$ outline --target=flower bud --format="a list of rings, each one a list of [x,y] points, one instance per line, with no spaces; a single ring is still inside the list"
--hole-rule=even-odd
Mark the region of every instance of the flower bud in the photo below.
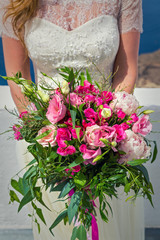
[[[64,80],[62,84],[62,88],[61,89],[63,94],[67,95],[70,91],[68,82]]]
[[[107,118],[111,116],[111,109],[109,108],[103,108],[101,114],[104,118]]]
[[[48,102],[49,100],[49,95],[45,93],[40,90],[37,91],[38,94],[41,98],[43,102]]]
[[[114,147],[118,146],[117,145],[117,144],[114,140],[112,143],[111,141],[111,146]]]

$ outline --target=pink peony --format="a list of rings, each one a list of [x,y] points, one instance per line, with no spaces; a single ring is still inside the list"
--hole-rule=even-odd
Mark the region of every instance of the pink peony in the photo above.
[[[117,124],[113,126],[115,128],[116,132],[116,142],[119,142],[125,139],[126,137],[126,132],[124,130],[123,125],[119,125]]]
[[[112,141],[114,139],[115,135],[115,128],[107,126],[108,125],[104,126],[92,125],[94,126],[88,127],[86,128],[86,132],[85,134],[84,141],[89,145],[91,149],[95,149],[97,147],[103,147],[107,146],[99,139],[107,139],[108,141]]]
[[[132,128],[133,132],[138,133],[139,133],[144,136],[146,136],[152,129],[152,125],[149,120],[149,116],[148,115],[144,115],[143,117],[138,120],[138,121],[134,123]]]
[[[67,146],[68,145],[64,142],[66,141],[70,141],[71,139],[71,134],[68,128],[58,128],[57,130],[57,134],[56,139],[57,143],[60,148],[66,148]]]
[[[65,148],[60,147],[57,149],[57,153],[62,156],[73,155],[76,151],[75,147],[71,145]]]
[[[63,119],[65,116],[67,110],[66,107],[63,102],[60,96],[56,95],[55,94],[51,100],[50,100],[48,109],[46,115],[46,116],[50,122],[54,124]]]
[[[97,162],[93,163],[93,161],[97,156],[101,155],[101,149],[99,148],[96,150],[91,149],[87,149],[86,145],[84,144],[82,144],[79,149],[81,153],[82,151],[83,155],[83,159],[88,159],[82,163],[86,164],[90,164],[95,165],[96,163]]]
[[[117,110],[122,110],[125,114],[129,116],[130,115],[136,112],[136,111],[139,106],[139,104],[134,95],[128,93],[124,91],[120,92],[118,92],[114,93],[112,102],[110,103],[110,107],[112,108],[114,112],[117,112]]]
[[[57,130],[55,126],[53,125],[49,125],[44,127],[38,131],[38,135],[37,136],[41,135],[42,134],[49,130],[51,130],[51,131],[47,136],[43,137],[42,138],[37,140],[39,143],[40,144],[45,147],[48,147],[49,145],[49,143],[52,147],[57,145],[56,140],[56,136]]]
[[[146,143],[143,138],[139,135],[130,130],[126,130],[126,139],[121,142],[119,146],[119,150],[121,150],[125,152],[126,153],[125,155],[121,155],[120,160],[119,158],[119,163],[128,163],[126,162],[131,161],[134,159],[144,159],[148,157],[149,157],[150,153],[150,147],[146,145]]]
[[[83,101],[81,97],[80,97],[75,93],[70,93],[70,97],[68,96],[67,95],[67,100],[66,100],[68,104],[69,102],[69,98],[70,100],[71,105],[76,106],[74,107],[79,106],[83,103]]]

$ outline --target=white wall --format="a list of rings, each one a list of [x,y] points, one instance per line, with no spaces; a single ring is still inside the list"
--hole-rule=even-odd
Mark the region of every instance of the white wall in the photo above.
[[[0,191],[1,195],[0,202],[0,228],[10,228],[14,227],[23,228],[30,228],[30,224],[26,216],[26,213],[22,211],[23,212],[19,214],[15,214],[16,212],[17,206],[8,206],[8,200],[9,200],[7,188],[8,186],[9,180],[17,171],[18,167],[16,158],[15,141],[11,140],[7,141],[7,136],[3,134],[0,138],[0,155],[1,153],[0,162]],[[160,154],[159,152],[156,162],[152,164],[148,164],[147,166],[150,176],[152,182],[154,187],[155,194],[153,197],[153,201],[156,208],[152,208],[149,202],[145,199],[145,227],[160,227],[160,179]],[[152,121],[160,120],[160,89],[143,88],[141,89],[136,89],[135,94],[141,105],[147,106],[147,108],[155,110],[155,112],[152,116]],[[5,104],[9,109],[13,109],[14,105],[9,92],[9,88],[6,86],[1,86],[0,89],[0,132],[7,130],[10,125],[14,122],[14,118],[8,113],[4,109]],[[153,133],[148,137],[157,141],[158,145],[158,149],[160,149],[160,133]],[[160,131],[160,122],[158,123],[153,123],[153,131]]]

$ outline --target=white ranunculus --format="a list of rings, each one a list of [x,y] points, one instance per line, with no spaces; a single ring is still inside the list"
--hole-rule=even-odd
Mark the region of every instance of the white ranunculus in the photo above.
[[[110,108],[103,108],[101,114],[104,118],[106,118],[110,117],[112,113]]]

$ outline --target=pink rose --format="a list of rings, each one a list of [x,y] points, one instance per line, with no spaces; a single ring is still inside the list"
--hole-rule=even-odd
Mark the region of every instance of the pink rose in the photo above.
[[[57,145],[56,140],[56,136],[57,130],[55,126],[53,125],[49,125],[44,127],[38,131],[38,135],[36,136],[38,136],[44,133],[49,130],[51,130],[51,131],[47,136],[43,137],[42,138],[37,140],[38,143],[45,147],[48,147],[49,145],[49,143],[52,147]]]
[[[125,139],[126,137],[126,132],[124,130],[123,125],[119,125],[117,124],[113,126],[115,128],[116,132],[116,142],[119,142]]]
[[[68,104],[69,102],[69,98],[70,100],[71,105],[76,106],[74,107],[81,105],[83,102],[82,98],[80,97],[75,93],[70,93],[70,97],[68,96],[67,95],[67,100],[66,100]]]
[[[146,145],[146,143],[143,138],[139,135],[130,130],[126,130],[126,139],[122,141],[121,142],[119,146],[119,150],[121,150],[125,152],[126,153],[125,155],[121,155],[120,160],[119,158],[119,163],[128,163],[126,162],[131,161],[134,159],[144,159],[148,157],[149,157],[151,148],[150,147]]]
[[[60,96],[56,95],[55,94],[51,100],[50,100],[48,109],[47,111],[46,116],[50,122],[54,124],[63,119],[65,116],[67,109],[63,102],[63,101]]]
[[[88,108],[84,110],[85,118],[86,116],[87,120],[93,123],[97,121],[98,120],[98,116],[97,112],[95,112],[92,108]]]
[[[58,145],[60,148],[64,148],[67,147],[67,143],[66,145],[65,141],[70,141],[71,139],[71,134],[68,128],[58,128],[57,131],[56,142],[57,140]]]
[[[97,147],[103,147],[107,146],[99,139],[107,139],[108,141],[112,141],[115,136],[115,128],[107,126],[108,125],[104,126],[92,125],[94,126],[88,127],[87,126],[86,131],[85,135],[84,140],[90,147],[90,148],[95,149]]]
[[[66,148],[59,147],[57,150],[57,153],[62,156],[73,155],[76,151],[75,147],[71,145]]]
[[[138,120],[138,121],[134,123],[132,128],[133,132],[138,133],[139,133],[144,136],[146,136],[152,129],[152,125],[149,120],[149,116],[148,115],[144,115],[143,117]]]
[[[83,159],[87,159],[87,160],[83,162],[83,163],[87,165],[90,164],[95,165],[96,163],[97,162],[93,163],[93,161],[97,156],[101,155],[101,150],[99,147],[97,150],[87,149],[86,150],[84,154],[83,155]]]

